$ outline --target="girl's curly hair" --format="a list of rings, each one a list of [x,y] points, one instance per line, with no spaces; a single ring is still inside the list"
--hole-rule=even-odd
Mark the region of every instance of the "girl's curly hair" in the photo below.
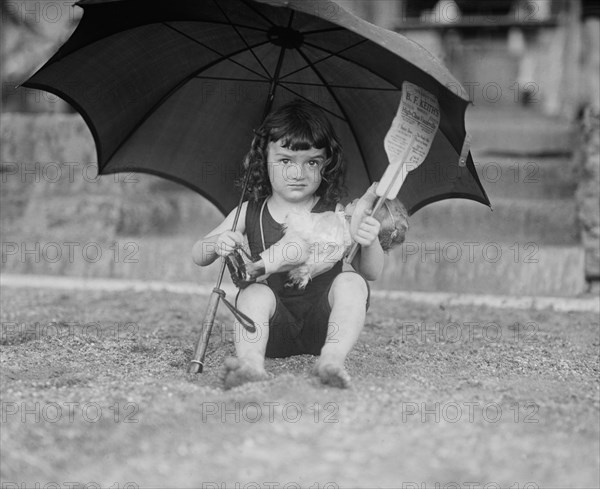
[[[326,203],[337,203],[345,193],[344,182],[344,163],[341,145],[330,122],[319,108],[308,102],[299,99],[288,103],[269,114],[260,127],[256,130],[250,149],[243,162],[243,175],[236,183],[240,188],[249,171],[249,178],[246,194],[250,199],[257,201],[266,196],[271,195],[272,189],[268,173],[267,156],[269,143],[281,140],[281,145],[293,151],[301,151],[313,148],[326,150],[326,160],[321,171],[322,181],[316,192]]]

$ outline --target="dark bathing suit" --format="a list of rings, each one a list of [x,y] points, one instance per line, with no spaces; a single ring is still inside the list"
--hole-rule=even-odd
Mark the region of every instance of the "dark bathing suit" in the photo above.
[[[288,277],[287,272],[273,274],[266,280],[276,299],[275,312],[269,323],[269,336],[266,351],[266,357],[285,357],[302,354],[318,355],[326,341],[329,317],[331,310],[328,300],[328,294],[332,283],[336,276],[342,273],[342,261],[339,261],[329,270],[311,279],[304,290],[294,287],[284,287]],[[257,202],[248,201],[245,224],[251,255],[255,260],[263,250],[260,226],[260,214],[265,198]],[[267,249],[283,237],[283,226],[276,222],[265,204],[263,214],[264,243]],[[326,205],[321,198],[311,211],[317,213],[335,210],[335,204]],[[335,327],[331,333],[333,339],[336,331]],[[369,299],[367,299],[367,310],[369,305]]]

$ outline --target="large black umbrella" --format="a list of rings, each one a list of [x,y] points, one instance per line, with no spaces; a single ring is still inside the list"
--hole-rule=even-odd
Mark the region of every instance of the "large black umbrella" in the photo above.
[[[382,143],[396,113],[403,81],[410,81],[438,98],[442,119],[425,163],[410,173],[398,195],[410,213],[431,202],[454,197],[466,198],[490,205],[469,153],[466,158],[460,158],[465,136],[464,114],[469,102],[460,84],[428,51],[400,35],[365,22],[330,0],[175,0],[150,2],[139,0],[83,0],[77,3],[85,12],[72,36],[41,69],[22,85],[52,92],[72,104],[86,120],[96,142],[99,174],[135,171],[155,174],[186,185],[208,198],[223,212],[231,211],[241,198],[232,185],[252,138],[252,130],[258,127],[268,111],[295,97],[307,99],[327,112],[342,143],[347,165],[347,186],[351,197],[361,195],[373,181],[379,180],[389,163]],[[224,264],[210,301],[190,372],[200,371],[219,300],[224,294],[220,287]]]
[[[85,12],[72,36],[41,69],[22,85],[52,92],[72,104],[88,123],[96,144],[99,174],[136,171],[154,174],[182,183],[208,198],[224,213],[236,206],[239,194],[231,185],[252,138],[252,130],[260,124],[266,110],[297,97],[312,101],[327,111],[343,144],[347,166],[347,185],[350,196],[357,196],[382,175],[388,163],[382,142],[398,107],[402,82],[407,79],[438,97],[441,110],[441,125],[426,161],[416,170],[411,172],[399,195],[410,213],[431,202],[456,197],[471,199],[490,205],[470,156],[459,166],[459,158],[465,137],[464,115],[468,102],[465,92],[455,94],[460,84],[428,51],[404,37],[361,20],[330,0],[173,0],[158,2],[135,0],[83,0],[77,3]]]

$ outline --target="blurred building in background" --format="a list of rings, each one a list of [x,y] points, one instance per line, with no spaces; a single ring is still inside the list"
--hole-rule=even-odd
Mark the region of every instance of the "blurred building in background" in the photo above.
[[[0,68],[2,87],[2,112],[73,112],[67,103],[54,95],[36,90],[15,87],[31,75],[56,52],[60,45],[68,39],[77,25],[83,13],[82,9],[74,6],[76,0],[47,1],[31,0],[0,0],[1,27]]]
[[[401,33],[425,46],[445,64],[464,85],[475,104],[508,105],[518,103],[529,106],[548,115],[573,118],[586,103],[598,107],[600,96],[600,7],[597,1],[578,0],[339,0],[342,5],[370,22]],[[14,1],[2,0],[2,95],[3,111],[69,111],[68,107],[54,96],[14,87],[32,73],[69,37],[81,17],[82,9],[74,6],[74,0],[60,2],[25,0]]]
[[[369,21],[401,33],[425,46],[442,61],[465,87],[476,105],[527,105],[548,115],[574,118],[586,104],[598,108],[600,97],[600,5],[598,1],[574,0],[342,0],[343,5]]]

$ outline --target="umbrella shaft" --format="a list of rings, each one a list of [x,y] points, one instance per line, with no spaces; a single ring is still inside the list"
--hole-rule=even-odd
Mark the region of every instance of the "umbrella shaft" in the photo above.
[[[213,292],[210,297],[209,303],[207,307],[201,329],[201,333],[196,346],[194,356],[188,368],[188,373],[202,373],[204,365],[203,363],[217,311],[220,297],[218,293]],[[277,64],[276,75],[271,84],[268,97],[265,106],[265,111],[263,116],[263,120],[271,110],[274,98],[274,94],[283,59],[284,50],[283,49]],[[241,193],[238,205],[232,226],[232,231],[236,230],[245,195],[249,181],[251,170],[247,168]],[[226,266],[225,260],[223,259],[215,288],[220,289]]]

